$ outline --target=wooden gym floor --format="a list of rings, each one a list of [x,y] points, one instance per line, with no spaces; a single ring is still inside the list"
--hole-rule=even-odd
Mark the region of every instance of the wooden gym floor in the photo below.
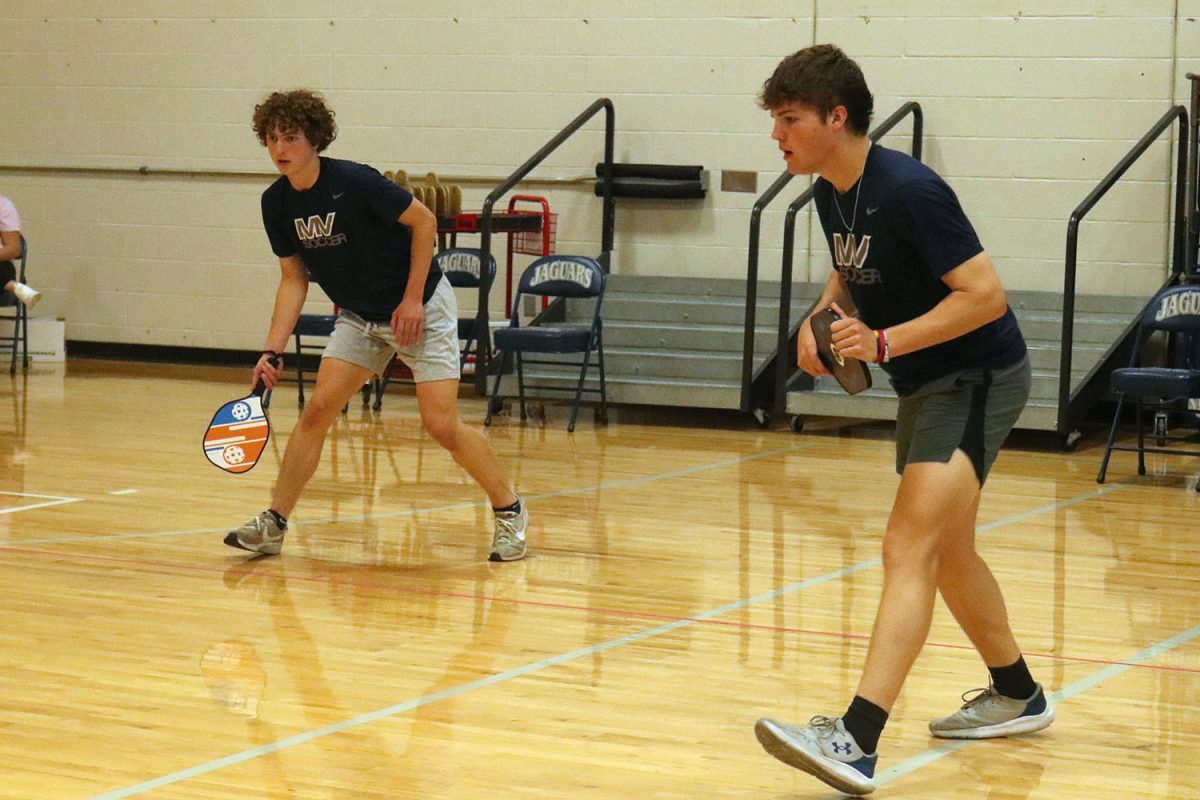
[[[262,508],[297,411],[293,387],[283,386],[271,407],[275,437],[262,464],[241,477],[222,473],[204,461],[199,438],[215,407],[245,393],[248,370],[194,369],[76,360],[0,381],[0,591],[3,600],[0,798],[605,798],[828,798],[837,794],[764,754],[751,729],[763,714],[794,721],[842,712],[854,690],[880,587],[879,542],[896,482],[888,427],[812,420],[804,433],[766,432],[728,416],[703,421],[618,410],[606,430],[585,410],[574,436],[565,432],[565,406],[550,405],[548,421],[501,417],[487,432],[532,512],[528,560],[489,565],[490,515],[480,491],[421,430],[408,389],[391,390],[378,414],[353,404],[327,441],[323,463],[299,507],[282,557],[253,559],[220,543],[225,532]],[[1091,799],[1200,798],[1200,497],[1193,490],[1197,460],[1151,457],[1151,476],[1137,478],[1132,454],[1115,454],[1107,486],[1094,483],[1102,443],[1097,433],[1066,454],[1047,438],[1024,434],[1004,450],[985,492],[980,515],[980,547],[1001,580],[1026,658],[1057,704],[1058,720],[1047,732],[1021,739],[949,744],[928,737],[927,719],[954,710],[962,692],[986,683],[986,672],[943,607],[880,744],[879,798]],[[483,400],[464,398],[465,419],[481,424]]]

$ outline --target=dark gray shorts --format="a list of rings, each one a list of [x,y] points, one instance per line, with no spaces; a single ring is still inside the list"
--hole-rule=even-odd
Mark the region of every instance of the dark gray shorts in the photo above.
[[[983,484],[1003,442],[1017,421],[1028,400],[1031,384],[1031,367],[1026,357],[1014,365],[998,369],[972,369],[953,373],[925,384],[910,394],[899,398],[896,435],[896,471],[902,473],[907,463],[948,462],[954,450],[961,450],[972,460],[979,483]]]

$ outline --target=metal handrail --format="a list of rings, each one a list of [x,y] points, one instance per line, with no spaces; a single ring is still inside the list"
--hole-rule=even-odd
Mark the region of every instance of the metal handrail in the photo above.
[[[1191,82],[1190,101],[1191,116],[1190,123],[1191,135],[1185,184],[1187,228],[1184,247],[1184,259],[1185,273],[1190,283],[1200,283],[1200,272],[1197,265],[1198,251],[1200,247],[1200,181],[1200,75],[1188,72],[1185,77]]]
[[[800,209],[812,200],[815,188],[811,185],[789,205],[785,215],[783,238],[783,246],[774,387],[772,406],[776,414],[782,414],[786,406],[786,385],[792,371],[789,360],[785,355],[790,348],[791,331],[790,314],[795,227],[796,218]],[[760,220],[762,212],[793,176],[785,171],[756,201],[752,210],[747,276],[747,292],[742,373],[742,412],[753,412],[753,346],[756,314]],[[917,101],[907,101],[868,134],[870,141],[876,142],[898,125],[909,113],[913,116],[912,139],[912,156],[918,160],[922,158],[923,126],[923,111]]]
[[[1189,264],[1194,264],[1195,250],[1188,254],[1187,242],[1189,237],[1188,180],[1189,129],[1187,109],[1181,104],[1170,108],[1122,158],[1071,213],[1067,230],[1062,313],[1062,328],[1056,432],[1067,435],[1075,424],[1071,380],[1079,226],[1083,219],[1125,173],[1176,120],[1181,120],[1177,156],[1175,226],[1172,259],[1172,276],[1190,272]]]
[[[752,411],[751,387],[753,375],[753,360],[756,319],[757,295],[761,217],[765,209],[794,177],[790,172],[784,171],[772,184],[769,188],[758,197],[752,207],[749,234],[746,299],[744,322],[744,332],[741,386],[741,411],[748,413]]]
[[[498,200],[510,191],[551,153],[601,110],[605,111],[605,149],[603,165],[603,198],[601,252],[598,260],[607,272],[609,268],[615,225],[615,201],[612,194],[612,172],[615,131],[615,111],[612,101],[607,98],[599,98],[576,117],[487,195],[479,217],[480,251],[481,263],[487,263],[490,256],[494,206]],[[488,296],[491,286],[491,280],[483,280],[480,287],[476,319],[477,339],[475,381],[476,392],[486,394],[486,379],[491,351],[488,306]]]

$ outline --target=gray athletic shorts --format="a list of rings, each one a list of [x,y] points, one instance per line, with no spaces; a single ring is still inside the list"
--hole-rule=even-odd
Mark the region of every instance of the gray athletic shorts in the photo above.
[[[1028,399],[1031,386],[1031,368],[1027,356],[1013,365],[998,369],[968,369],[936,379],[899,398],[896,435],[896,471],[902,473],[907,463],[948,462],[954,450],[962,450],[970,459],[982,486],[1003,442],[1017,421]]]
[[[460,378],[460,359],[459,355],[456,300],[448,281],[442,276],[433,295],[424,305],[424,326],[421,340],[416,345],[402,346],[397,344],[389,322],[368,322],[352,312],[340,310],[329,342],[321,357],[331,357],[364,367],[380,376],[395,353],[411,369],[416,383]]]

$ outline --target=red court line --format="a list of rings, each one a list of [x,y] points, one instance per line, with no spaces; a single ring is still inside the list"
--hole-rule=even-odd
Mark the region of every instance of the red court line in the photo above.
[[[428,588],[386,585],[358,579],[344,580],[320,576],[282,575],[271,572],[246,572],[259,577],[321,585],[338,584],[360,588],[455,599],[484,600],[547,609],[589,613],[601,613],[609,616],[660,621],[683,621],[722,628],[796,634],[866,642],[870,639],[869,635],[772,625],[756,624],[711,618],[700,618],[634,610],[520,599],[499,596],[462,593]],[[0,548],[6,552],[29,555],[109,563],[129,567],[147,567],[171,569],[184,574],[224,575],[230,568],[171,562],[153,561],[92,554],[67,554],[5,545]],[[1178,667],[1026,651],[1022,655],[1064,663],[1084,663],[1200,675],[1200,668]],[[970,645],[926,641],[925,646],[948,650],[975,651]],[[253,557],[240,564],[253,562]]]

